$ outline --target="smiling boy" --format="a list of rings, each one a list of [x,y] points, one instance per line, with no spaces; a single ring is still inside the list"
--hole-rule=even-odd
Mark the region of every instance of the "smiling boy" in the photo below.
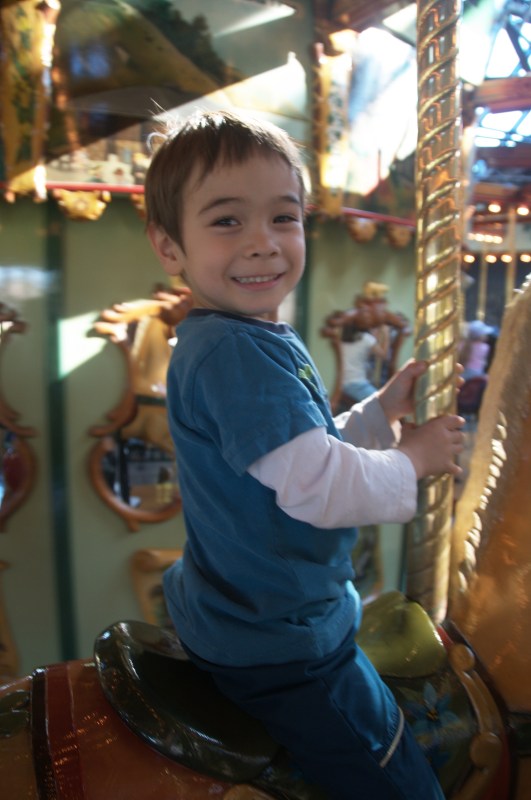
[[[200,112],[169,134],[154,156],[146,178],[147,231],[154,249],[168,275],[181,275],[192,290],[196,306],[177,328],[177,340],[168,373],[168,413],[177,456],[187,538],[184,555],[164,576],[165,597],[177,631],[192,660],[211,674],[222,692],[262,722],[274,738],[285,746],[308,780],[321,787],[330,799],[365,798],[388,800],[441,800],[443,795],[431,769],[414,740],[393,697],[355,642],[362,604],[353,584],[352,555],[357,525],[408,521],[416,511],[417,478],[444,472],[458,474],[455,457],[463,447],[462,418],[450,415],[400,431],[399,419],[413,411],[413,384],[426,365],[411,361],[377,394],[333,420],[326,391],[306,347],[291,326],[275,321],[278,307],[304,274],[305,251],[302,164],[298,148],[281,129],[226,112]]]

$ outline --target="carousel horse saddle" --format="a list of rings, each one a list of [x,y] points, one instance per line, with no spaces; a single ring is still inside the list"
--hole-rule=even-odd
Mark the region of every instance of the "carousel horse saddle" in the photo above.
[[[144,622],[125,621],[116,623],[102,632],[95,642],[94,657],[100,684],[106,698],[125,724],[151,747],[180,764],[202,774],[235,784],[251,784],[274,796],[294,800],[325,800],[321,791],[306,784],[285,750],[272,739],[260,723],[239,709],[220,693],[209,675],[197,668],[188,658],[175,633]]]
[[[221,694],[210,676],[195,666],[188,658],[176,634],[172,631],[139,621],[117,622],[101,633],[95,642],[94,655],[99,679],[104,695],[123,721],[140,737],[157,751],[191,769],[231,783],[250,783],[274,794],[299,800],[320,800],[322,793],[304,783],[288,755],[269,735],[260,723],[239,709]],[[416,603],[410,603],[399,592],[393,592],[367,606],[365,627],[360,632],[364,648],[383,674],[405,675],[425,674],[439,666],[445,657],[444,650],[431,622]]]
[[[127,621],[116,623],[104,631],[96,640],[94,652],[100,683],[104,694],[123,720],[144,740],[165,755],[194,770],[208,772],[220,778],[235,781],[247,781],[257,776],[269,765],[278,747],[259,723],[237,708],[219,692],[210,676],[199,669],[189,660],[175,633],[143,622]]]

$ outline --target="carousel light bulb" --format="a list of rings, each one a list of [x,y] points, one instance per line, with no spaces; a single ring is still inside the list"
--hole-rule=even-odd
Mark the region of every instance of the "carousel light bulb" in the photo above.
[[[488,208],[489,212],[494,213],[499,213],[501,210],[501,205],[497,202],[493,202],[489,203]]]
[[[529,209],[526,205],[521,205],[516,208],[516,213],[521,216],[525,216],[529,215]]]
[[[510,263],[512,260],[512,256],[509,254],[502,254],[501,256],[501,260],[505,263]]]
[[[488,254],[485,258],[486,262],[490,263],[494,263],[497,261],[497,257],[496,256],[492,254]]]

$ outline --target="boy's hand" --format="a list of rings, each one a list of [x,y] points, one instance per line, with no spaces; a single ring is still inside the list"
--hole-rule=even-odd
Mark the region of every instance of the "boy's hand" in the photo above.
[[[461,417],[456,415],[444,415],[433,419],[419,426],[409,424],[403,425],[401,438],[398,448],[408,456],[412,462],[418,479],[432,475],[440,475],[445,473],[460,475],[462,470],[455,461],[455,457],[464,450],[464,436],[462,428],[466,421]]]
[[[411,359],[398,371],[388,381],[377,393],[383,410],[390,424],[413,413],[415,409],[415,383],[418,377],[426,371],[428,364],[424,361],[416,361]],[[463,366],[457,362],[456,367],[456,387],[458,392],[464,382],[462,376]]]
[[[413,413],[415,409],[415,399],[414,392],[416,379],[425,372],[427,368],[426,362],[411,359],[398,371],[388,381],[378,392],[379,401],[390,424]]]

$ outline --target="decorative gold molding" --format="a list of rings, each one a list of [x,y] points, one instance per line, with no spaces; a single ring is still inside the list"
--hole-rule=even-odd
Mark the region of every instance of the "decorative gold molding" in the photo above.
[[[497,771],[502,757],[504,728],[501,716],[490,692],[475,669],[475,656],[469,648],[462,644],[454,644],[449,651],[449,658],[451,666],[463,687],[474,710],[479,730],[471,741],[469,753],[474,768],[462,787],[452,796],[452,800],[481,800],[490,786]]]
[[[162,592],[162,573],[183,555],[180,549],[165,549],[149,548],[136,551],[131,557],[130,564],[130,570],[133,585],[145,622],[161,626],[160,611]]]

